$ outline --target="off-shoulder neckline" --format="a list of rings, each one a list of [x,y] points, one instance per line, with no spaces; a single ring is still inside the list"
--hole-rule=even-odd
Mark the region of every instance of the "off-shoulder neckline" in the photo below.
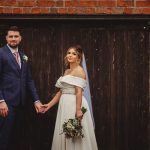
[[[65,75],[61,77],[67,77],[68,76],[80,79],[84,81],[86,81],[86,80],[80,77],[75,76],[71,75],[67,74],[69,75]]]

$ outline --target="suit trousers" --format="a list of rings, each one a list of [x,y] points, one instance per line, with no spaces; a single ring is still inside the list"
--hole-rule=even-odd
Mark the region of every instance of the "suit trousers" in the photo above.
[[[11,144],[10,145],[12,138],[11,136],[12,136],[15,120],[15,118],[18,112],[18,107],[10,106],[8,106],[9,110],[8,116],[6,117],[0,117],[0,150],[9,150],[9,147]]]

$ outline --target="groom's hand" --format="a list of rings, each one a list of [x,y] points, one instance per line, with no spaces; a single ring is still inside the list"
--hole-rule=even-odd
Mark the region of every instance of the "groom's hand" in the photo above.
[[[45,112],[44,108],[45,109],[43,106],[43,104],[39,101],[38,101],[34,103],[35,108],[37,113],[44,113]]]
[[[8,115],[8,107],[5,101],[1,102],[0,103],[0,116],[5,117]]]

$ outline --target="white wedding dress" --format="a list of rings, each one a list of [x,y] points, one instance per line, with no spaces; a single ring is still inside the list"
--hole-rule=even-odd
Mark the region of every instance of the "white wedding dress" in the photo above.
[[[75,85],[84,89],[86,85],[86,80],[85,80],[81,78],[69,75],[65,75],[67,76],[62,76],[58,79],[56,83],[56,87],[60,88],[62,92],[62,94],[60,98],[58,109],[56,121],[54,133],[52,145],[52,150],[98,150],[95,136],[93,124],[88,104],[83,95],[82,100],[82,107],[83,105],[86,109],[87,107],[87,111],[84,115],[82,121],[83,130],[84,138],[66,139],[64,134],[60,134],[62,133],[62,126],[64,122],[71,118],[75,118],[76,106]]]

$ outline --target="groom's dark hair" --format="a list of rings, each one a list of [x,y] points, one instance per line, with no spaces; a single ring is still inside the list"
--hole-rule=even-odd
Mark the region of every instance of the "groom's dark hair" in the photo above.
[[[8,31],[15,31],[21,33],[21,30],[16,26],[11,26],[7,29],[7,33],[5,34],[8,34]]]

